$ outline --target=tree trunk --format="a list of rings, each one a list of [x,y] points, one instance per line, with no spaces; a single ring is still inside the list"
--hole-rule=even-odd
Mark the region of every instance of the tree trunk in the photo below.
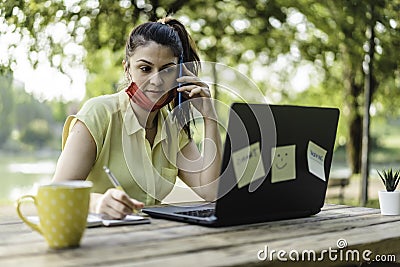
[[[361,205],[365,207],[368,201],[369,172],[370,162],[369,158],[370,152],[370,108],[372,100],[372,95],[374,91],[374,72],[373,66],[375,51],[375,32],[374,27],[376,23],[373,5],[369,5],[369,9],[373,15],[369,25],[368,24],[366,34],[367,32],[369,46],[368,55],[366,63],[366,68],[364,68],[365,78],[365,85],[364,94],[365,96],[363,128],[362,151],[362,156],[361,175],[362,179],[361,188]]]
[[[349,128],[349,136],[347,144],[347,154],[348,160],[352,173],[360,173],[361,169],[361,158],[362,152],[361,154],[362,140],[362,122],[363,118],[356,109],[358,109],[358,105],[354,105],[352,110],[350,111]]]
[[[349,55],[347,55],[347,62],[346,67],[344,71],[344,86],[346,95],[344,100],[348,117],[348,127],[349,131],[348,136],[348,141],[346,147],[346,152],[349,165],[352,173],[360,173],[361,169],[361,162],[362,134],[362,122],[363,120],[361,112],[360,96],[363,91],[361,86],[357,84],[355,80],[356,74],[355,65],[358,68],[357,62],[353,62],[353,61]]]

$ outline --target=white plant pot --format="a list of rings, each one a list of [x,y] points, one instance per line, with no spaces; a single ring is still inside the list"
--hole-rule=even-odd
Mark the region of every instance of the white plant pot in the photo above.
[[[379,191],[378,193],[380,206],[381,214],[384,215],[400,215],[400,191],[386,192],[388,191]]]

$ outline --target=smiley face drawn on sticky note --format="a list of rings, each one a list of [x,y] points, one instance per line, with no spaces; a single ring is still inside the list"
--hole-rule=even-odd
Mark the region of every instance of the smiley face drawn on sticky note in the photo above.
[[[281,182],[283,181],[292,180],[296,178],[296,168],[295,155],[296,145],[290,145],[277,147],[272,148],[271,152],[272,156],[271,177],[271,183]]]

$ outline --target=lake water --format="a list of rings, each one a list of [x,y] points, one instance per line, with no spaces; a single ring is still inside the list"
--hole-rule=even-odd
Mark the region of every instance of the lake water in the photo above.
[[[0,205],[14,203],[20,196],[28,194],[35,194],[39,185],[49,183],[51,180],[56,166],[56,162],[58,158],[57,154],[50,156],[42,157],[44,156],[8,155],[2,155],[0,152]],[[200,201],[201,199],[181,182],[178,179],[177,185],[171,193],[163,201],[167,203],[185,202],[192,201]]]
[[[33,155],[6,155],[0,154],[0,203],[6,203],[15,201],[16,199],[25,194],[31,194],[36,192],[38,185],[47,183],[51,181],[55,168],[58,156],[56,155],[39,156]]]
[[[32,194],[36,193],[37,187],[42,184],[45,184],[50,182],[56,166],[56,162],[58,158],[58,152],[47,153],[46,155],[31,155],[27,154],[21,155],[5,155],[0,152],[0,203],[12,203],[21,196],[27,194]],[[333,162],[332,171],[331,175],[335,174],[339,176],[344,176],[348,175],[348,170],[345,165]],[[179,194],[175,194],[175,196],[180,195],[186,197],[185,193],[180,192]],[[376,176],[376,172],[371,172],[371,176]],[[381,182],[376,178],[378,185]],[[189,197],[193,197],[192,193]]]

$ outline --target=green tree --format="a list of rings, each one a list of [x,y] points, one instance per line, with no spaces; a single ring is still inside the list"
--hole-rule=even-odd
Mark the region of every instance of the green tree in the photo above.
[[[294,44],[298,47],[303,58],[322,66],[325,70],[325,77],[323,85],[326,90],[334,90],[342,94],[343,104],[342,110],[347,123],[347,151],[352,171],[356,173],[360,172],[362,126],[365,80],[365,67],[368,61],[372,59],[374,67],[372,90],[373,99],[384,100],[384,106],[391,107],[399,99],[395,95],[400,89],[398,80],[399,66],[399,58],[393,56],[400,42],[399,28],[400,22],[399,17],[400,1],[388,1],[384,0],[376,1],[326,1],[302,0],[300,1],[280,1],[289,9],[293,8],[305,15],[308,23],[307,30],[313,34],[303,32],[303,36],[294,40]],[[367,55],[370,48],[375,50],[375,57],[370,59]],[[370,34],[374,34],[373,41],[374,47],[370,47],[368,42]],[[293,24],[293,30],[298,33],[299,24]],[[398,112],[398,108],[390,111]]]
[[[85,64],[90,71],[87,78],[86,86],[87,92],[86,97],[90,98],[94,96],[105,94],[115,93],[119,89],[119,85],[121,78],[123,74],[121,51],[113,52],[109,47],[103,47],[96,51],[91,54],[89,54],[85,60]],[[121,64],[117,64],[117,59],[121,60]]]
[[[11,73],[7,72],[0,76],[0,149],[3,144],[7,141],[10,135],[12,130],[13,120],[12,121],[13,105],[14,101],[12,81],[13,81]]]
[[[149,19],[154,20],[169,13],[174,13],[188,25],[198,44],[204,59],[233,66],[245,66],[245,74],[250,75],[255,67],[270,65],[284,56],[289,56],[293,66],[311,62],[323,82],[314,96],[322,98],[337,92],[338,105],[343,103],[342,112],[347,123],[347,143],[349,158],[354,172],[359,172],[363,95],[366,58],[368,47],[368,34],[375,33],[374,44],[375,51],[373,80],[375,89],[373,96],[377,107],[387,107],[392,113],[399,89],[399,58],[395,56],[399,45],[399,0],[362,1],[358,0],[321,1],[311,0],[259,0],[255,1],[233,0],[229,1],[193,0],[187,2],[168,0],[136,1],[113,1],[109,0],[97,1],[82,0],[70,2],[32,0],[34,1],[2,1],[0,7],[0,14],[9,25],[14,25],[14,32],[29,36],[32,40],[30,61],[37,63],[39,53],[45,53],[52,63],[63,69],[64,61],[70,64],[78,63],[84,61],[89,73],[88,82],[88,96],[114,91],[121,76],[116,74],[121,67],[125,39],[133,25]],[[283,85],[276,89],[286,102],[296,98],[287,84],[295,69],[288,67],[277,74]],[[266,73],[264,82],[260,83],[263,93],[267,95],[272,93],[265,88],[271,88],[268,78],[271,73]],[[68,53],[71,45],[81,47],[87,54],[85,61],[81,54]],[[62,39],[49,30],[54,29],[64,33]],[[218,76],[215,70],[215,80],[218,84]],[[370,24],[374,31],[367,32]]]
[[[43,119],[36,119],[29,122],[22,132],[20,137],[21,141],[36,148],[41,148],[45,146],[53,137],[53,136],[52,132],[47,121]]]
[[[281,9],[275,0],[269,1],[242,1],[238,0],[226,1],[208,1],[194,0],[187,2],[177,14],[183,18],[190,21],[189,26],[194,38],[197,42],[204,59],[208,61],[222,63],[234,67],[240,64],[245,65],[247,70],[243,73],[250,76],[253,69],[252,67],[254,60],[260,56],[264,58],[263,64],[271,63],[282,51],[288,51],[289,47],[289,43],[281,42],[278,47],[276,44],[282,33],[271,25],[270,18],[285,21],[286,15]],[[218,83],[218,77],[216,73],[215,82]],[[265,93],[265,86],[260,89]]]
[[[14,106],[15,121],[14,128],[20,132],[24,131],[31,121],[38,119],[42,119],[46,121],[50,124],[53,124],[54,120],[52,111],[47,103],[48,102],[40,102],[31,95],[27,93],[21,88],[16,90],[18,97],[15,97],[15,108]]]
[[[168,13],[172,13],[181,8],[184,2],[179,0],[173,1],[169,0],[131,1],[126,0],[118,1],[107,0],[97,1],[88,0],[74,1],[45,1],[41,0],[23,1],[12,1],[0,0],[0,23],[6,23],[11,26],[7,29],[21,38],[10,44],[9,51],[24,39],[29,39],[29,48],[30,52],[28,58],[35,67],[44,55],[53,66],[68,74],[68,66],[80,64],[84,61],[89,73],[88,82],[88,96],[97,95],[114,91],[121,76],[112,76],[121,65],[126,38],[133,26],[140,22],[151,20],[164,16]],[[0,70],[9,69],[16,59],[13,54],[9,53],[10,58],[0,64]],[[106,78],[105,73],[109,73]]]
[[[51,107],[55,103],[41,102],[39,101],[29,94],[22,88],[15,88],[14,108],[12,114],[12,118],[13,122],[12,129],[18,133],[18,138],[17,140],[37,148],[41,148],[46,144],[50,144],[55,136],[55,133],[60,122],[55,122],[57,108],[65,109],[65,105],[61,104],[57,105],[53,110]],[[65,113],[64,113],[62,121],[65,121]]]

